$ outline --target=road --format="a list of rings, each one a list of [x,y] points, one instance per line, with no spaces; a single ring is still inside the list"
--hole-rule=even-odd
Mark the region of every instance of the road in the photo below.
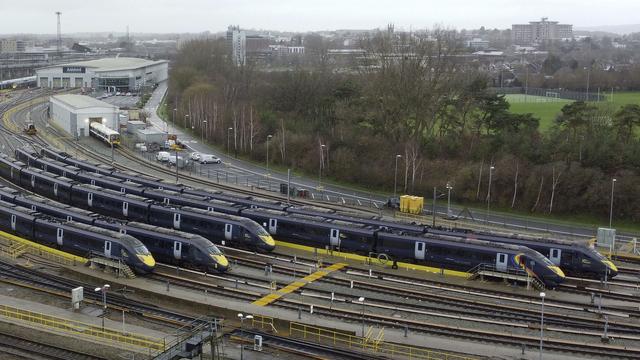
[[[167,85],[165,81],[157,87],[145,108],[151,115],[150,123],[159,130],[177,134],[190,151],[213,154],[222,159],[224,165],[208,165],[200,167],[199,172],[204,176],[214,176],[220,181],[234,182],[239,185],[253,186],[277,192],[281,183],[287,183],[287,174],[272,170],[267,171],[266,166],[262,166],[242,160],[218,151],[208,144],[204,144],[190,134],[162,120],[157,114],[157,110],[167,90]],[[451,206],[451,213],[466,219],[473,219],[480,223],[513,229],[519,229],[547,233],[552,233],[557,236],[591,238],[596,236],[597,226],[590,226],[564,225],[541,219],[537,219],[516,215],[489,212],[488,217],[486,211],[465,209],[455,206]],[[309,190],[311,199],[321,199],[336,202],[351,203],[371,206],[380,210],[386,202],[387,197],[369,192],[349,189],[331,184],[322,183],[322,187],[318,188],[319,182],[317,178],[302,177],[292,175],[290,183],[292,187]],[[437,205],[435,209],[438,216],[446,216],[447,212],[445,188],[438,191]],[[619,233],[619,239],[624,241],[640,235],[628,233]],[[431,214],[432,208],[428,206],[427,214]],[[608,227],[603,222],[600,227]],[[432,196],[425,196],[426,200]]]

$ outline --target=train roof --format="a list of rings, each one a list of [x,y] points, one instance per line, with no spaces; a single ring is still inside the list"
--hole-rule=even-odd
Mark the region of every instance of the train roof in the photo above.
[[[403,235],[391,233],[379,233],[379,236],[393,238],[401,240],[420,241],[432,243],[455,244],[467,247],[499,249],[512,252],[526,252],[533,251],[528,248],[523,246],[499,243],[487,241],[471,239],[462,239],[462,238],[444,235],[427,234],[419,235]]]

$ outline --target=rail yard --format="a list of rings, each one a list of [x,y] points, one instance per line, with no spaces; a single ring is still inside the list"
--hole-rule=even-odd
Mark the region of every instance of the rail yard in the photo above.
[[[636,359],[640,357],[640,265],[630,260],[623,262],[590,245],[584,238],[544,239],[529,231],[517,235],[466,229],[464,224],[432,226],[428,221],[401,222],[388,211],[345,202],[339,204],[287,196],[262,189],[223,182],[164,165],[127,146],[119,136],[117,144],[105,144],[104,139],[71,137],[49,121],[47,105],[51,91],[18,89],[0,103],[2,156],[0,166],[3,185],[0,189],[0,295],[2,327],[0,350],[23,355],[40,338],[39,357],[57,359],[96,359],[124,357],[170,359],[200,355],[216,358],[456,359],[537,359],[542,350],[548,359]],[[84,288],[83,302],[78,303],[71,290]],[[71,299],[80,309],[68,310]],[[24,133],[32,124],[38,131]]]

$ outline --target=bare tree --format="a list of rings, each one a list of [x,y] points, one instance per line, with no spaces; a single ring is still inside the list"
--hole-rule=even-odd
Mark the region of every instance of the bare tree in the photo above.
[[[559,171],[556,177],[555,165],[552,169],[552,184],[550,201],[549,206],[549,211],[547,212],[551,213],[553,209],[553,205],[555,193],[556,188],[559,182],[560,177],[563,171]]]
[[[512,199],[511,208],[513,209],[515,205],[517,195],[518,185],[519,165],[519,163],[517,159],[516,160],[516,169],[514,179],[514,190]]]

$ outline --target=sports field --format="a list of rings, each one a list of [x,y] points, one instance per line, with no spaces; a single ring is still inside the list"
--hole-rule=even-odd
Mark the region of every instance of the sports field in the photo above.
[[[510,111],[514,113],[531,113],[540,119],[540,131],[546,131],[552,126],[555,119],[560,112],[563,106],[571,102],[570,100],[561,99],[550,97],[515,94],[509,94],[505,96],[510,105]],[[613,112],[623,105],[633,103],[640,104],[640,92],[621,92],[607,95],[607,100],[599,103],[599,106],[611,107]]]

